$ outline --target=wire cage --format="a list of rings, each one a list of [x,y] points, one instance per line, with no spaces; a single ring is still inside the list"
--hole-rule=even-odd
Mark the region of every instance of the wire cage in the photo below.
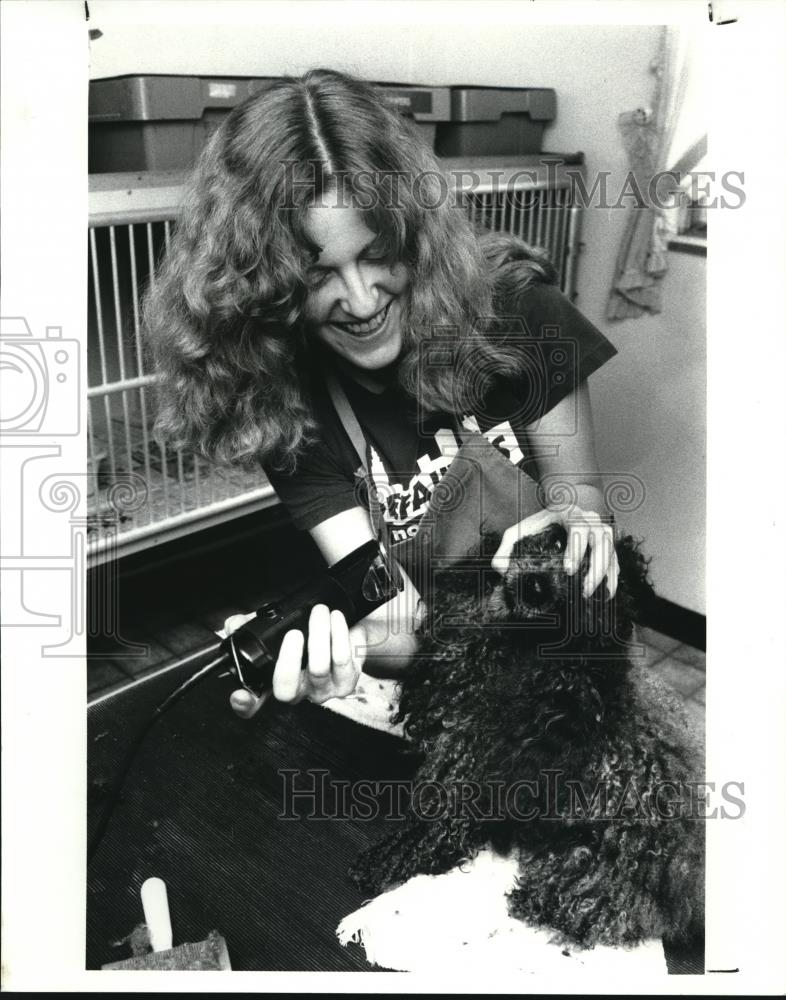
[[[183,174],[178,172],[91,175],[89,187],[88,275],[88,563],[93,565],[279,502],[260,468],[218,466],[192,453],[174,449],[155,438],[152,430],[156,407],[156,377],[145,354],[141,325],[140,302],[145,289],[155,280],[156,267],[171,238],[182,191]],[[579,251],[581,211],[575,197],[575,173],[583,169],[580,155],[563,160],[558,168],[531,157],[504,162],[482,158],[443,161],[443,168],[454,176],[460,202],[477,225],[513,233],[529,243],[544,248],[557,269],[562,290],[571,297],[575,294],[576,259]]]

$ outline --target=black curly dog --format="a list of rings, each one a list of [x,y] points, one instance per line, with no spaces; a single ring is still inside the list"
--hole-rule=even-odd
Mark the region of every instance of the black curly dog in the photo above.
[[[581,573],[570,576],[563,569],[565,530],[556,526],[519,543],[504,580],[491,570],[488,561],[469,559],[443,572],[421,633],[421,650],[404,681],[398,715],[422,760],[413,785],[420,799],[389,837],[363,854],[350,874],[363,889],[377,893],[422,873],[444,873],[488,844],[504,852],[516,849],[520,860],[518,882],[509,895],[509,913],[529,923],[553,929],[557,941],[581,947],[633,944],[652,937],[683,943],[703,933],[704,829],[697,785],[705,777],[698,745],[691,739],[680,702],[644,667],[633,629],[638,609],[652,594],[646,561],[630,536],[616,543],[620,569],[617,596],[608,601],[605,583],[588,599],[580,591],[590,554],[586,553]],[[495,552],[494,539],[485,538],[484,551]]]

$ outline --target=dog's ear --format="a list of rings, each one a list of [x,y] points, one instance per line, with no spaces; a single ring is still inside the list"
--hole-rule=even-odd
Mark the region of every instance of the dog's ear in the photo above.
[[[649,565],[651,560],[645,557],[641,550],[641,541],[629,535],[621,538],[615,546],[619,565],[619,588],[617,594],[617,600],[624,599],[628,605],[627,614],[635,621],[640,621],[644,618],[655,597],[654,589],[649,576]]]

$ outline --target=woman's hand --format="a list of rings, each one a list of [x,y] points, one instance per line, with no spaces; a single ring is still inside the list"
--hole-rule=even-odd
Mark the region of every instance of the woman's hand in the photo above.
[[[513,548],[521,538],[540,533],[552,524],[559,523],[568,531],[564,563],[564,568],[569,575],[573,575],[580,567],[588,544],[591,550],[589,567],[584,581],[583,592],[585,597],[591,596],[605,578],[607,586],[607,600],[616,594],[619,567],[614,545],[614,533],[612,525],[602,522],[598,513],[573,506],[568,511],[543,510],[525,519],[504,532],[500,545],[492,560],[492,567],[501,574],[506,571]]]
[[[309,620],[307,641],[300,630],[291,630],[285,634],[274,670],[272,691],[257,697],[245,689],[239,689],[232,693],[230,703],[234,711],[243,718],[251,718],[272,694],[277,700],[293,703],[309,698],[312,702],[321,703],[335,697],[345,697],[355,690],[363,659],[352,651],[364,637],[362,624],[350,630],[343,614],[338,611],[330,611],[324,604],[313,607]],[[227,619],[225,626],[228,633],[237,629],[249,617],[239,615]],[[302,669],[304,648],[307,648],[308,660],[307,670]]]

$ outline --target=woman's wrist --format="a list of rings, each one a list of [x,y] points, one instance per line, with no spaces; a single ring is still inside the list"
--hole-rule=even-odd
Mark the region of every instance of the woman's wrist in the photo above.
[[[395,598],[374,610],[359,624],[363,630],[357,641],[363,645],[363,669],[367,674],[383,678],[400,677],[416,654],[418,647],[417,631],[424,611],[423,602],[405,572],[400,568],[405,585]]]
[[[363,671],[367,659],[368,651],[368,635],[365,623],[361,621],[350,628],[349,632],[350,654],[359,671]]]
[[[366,647],[364,651],[364,662],[363,669],[366,674],[381,678],[394,678],[402,675],[416,654],[418,645],[416,635],[410,631],[396,632],[390,629],[384,631],[376,622],[373,627],[366,632]]]
[[[594,484],[585,484],[570,484],[571,503],[566,512],[569,518],[571,507],[586,513],[587,512],[596,513],[603,522],[613,522],[613,516],[606,505],[604,492],[601,486]]]

